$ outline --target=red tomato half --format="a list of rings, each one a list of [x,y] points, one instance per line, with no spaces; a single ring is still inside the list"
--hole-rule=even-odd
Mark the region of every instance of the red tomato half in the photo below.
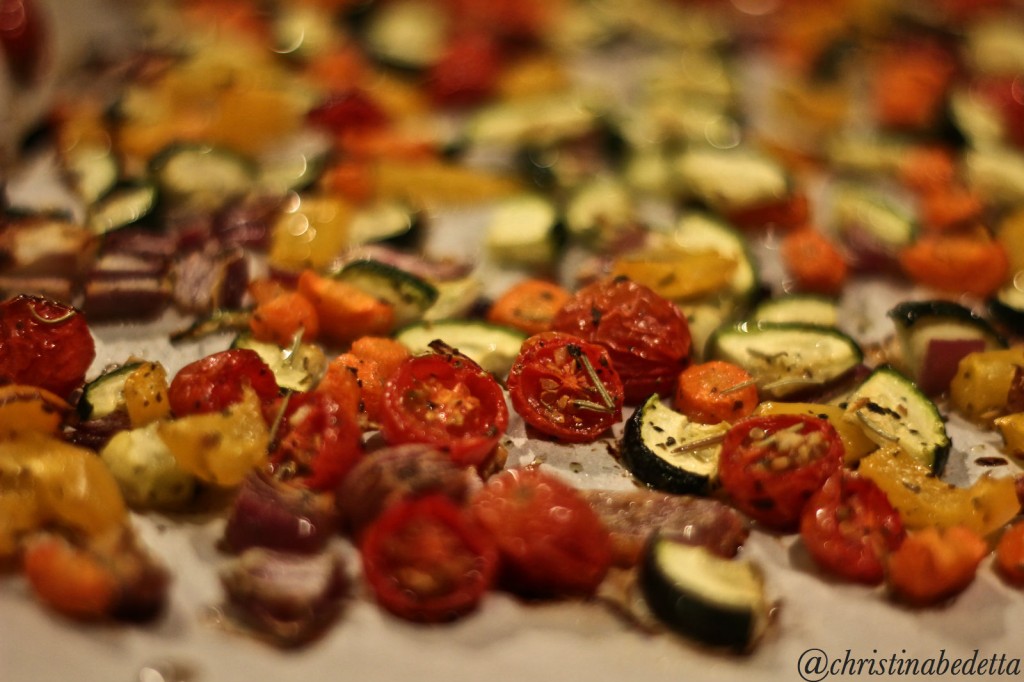
[[[492,539],[474,524],[468,514],[444,495],[409,499],[395,503],[367,528],[360,546],[364,574],[380,605],[400,617],[419,622],[440,622],[449,621],[473,610],[493,583],[497,564],[497,553]]]
[[[612,550],[609,532],[588,502],[570,485],[535,468],[504,471],[490,478],[485,486],[470,502],[470,507],[477,521],[493,535],[498,545],[503,582],[511,589],[530,596],[571,595],[588,596],[597,589],[612,563]]]
[[[85,376],[95,356],[95,344],[83,315],[74,308],[48,299],[25,295],[19,295],[0,304],[0,381],[37,386],[65,398],[83,383]]]
[[[174,377],[169,387],[168,396],[172,412],[179,417],[192,414],[210,413],[220,411],[242,399],[244,386],[248,384],[265,404],[273,401],[278,395],[279,389],[272,370],[252,349],[230,349],[216,353],[184,366]]]
[[[334,490],[357,463],[363,454],[361,433],[356,412],[336,400],[328,393],[317,391],[290,395],[279,425],[279,437],[270,458],[276,474],[295,480],[313,490],[323,491]]]
[[[848,470],[840,469],[813,495],[803,509],[800,525],[801,538],[808,551],[819,565],[833,574],[854,581],[867,584],[880,584],[885,577],[885,560],[902,542],[905,532],[899,515],[882,490],[871,480],[860,476]]]
[[[381,420],[381,433],[388,444],[422,443],[432,445],[448,452],[457,464],[472,466],[483,465],[508,426],[508,412],[502,388],[493,377],[471,360],[453,351],[409,357],[398,368],[385,387]]]
[[[583,288],[557,313],[552,326],[554,330],[569,333],[605,347],[623,383],[626,403],[639,403],[654,393],[671,394],[678,375],[687,365],[691,348],[691,336],[686,318],[676,306],[647,287],[624,278],[612,278],[598,281]]]
[[[771,528],[788,531],[796,528],[806,502],[841,465],[844,455],[844,447],[836,431],[826,420],[806,415],[771,415],[749,418],[737,423],[727,432],[722,445],[719,466],[719,478],[723,489],[737,507],[752,518]]]
[[[560,332],[547,332],[530,337],[523,345],[510,371],[507,386],[513,407],[529,425],[542,432],[566,442],[590,442],[620,420],[624,396],[623,385],[603,347]]]

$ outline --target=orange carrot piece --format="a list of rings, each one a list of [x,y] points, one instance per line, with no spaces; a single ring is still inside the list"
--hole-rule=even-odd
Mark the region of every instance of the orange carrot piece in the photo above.
[[[561,286],[542,279],[526,279],[514,285],[503,293],[492,305],[488,311],[487,318],[492,323],[510,326],[521,330],[531,335],[550,330],[553,317],[571,297],[570,293]]]
[[[378,365],[381,375],[386,379],[392,375],[403,361],[409,357],[410,353],[406,346],[400,342],[393,339],[384,337],[366,336],[354,341],[349,352],[362,360],[368,362],[374,362]]]
[[[905,273],[916,282],[943,292],[959,294],[966,293],[984,298],[996,292],[1009,276],[1009,261],[1003,246],[983,232],[947,234],[928,234],[902,250],[899,255],[900,266]]]
[[[901,181],[907,188],[920,192],[948,186],[955,180],[956,174],[955,161],[951,152],[945,148],[933,146],[919,146],[911,149],[899,160],[898,174]]]
[[[334,343],[345,344],[364,336],[383,336],[389,334],[394,326],[394,311],[392,306],[345,282],[323,277],[309,269],[300,273],[297,290],[313,304],[320,322],[320,338]]]
[[[250,281],[247,288],[247,292],[255,301],[257,305],[265,303],[279,295],[293,290],[280,281],[275,279],[267,278],[259,278]]]
[[[298,292],[283,292],[256,306],[250,319],[250,329],[254,337],[260,341],[275,343],[283,348],[291,345],[301,330],[302,340],[308,342],[314,341],[318,337],[320,325],[316,309],[308,299]]]
[[[795,192],[789,196],[779,200],[755,205],[730,213],[728,217],[729,222],[744,229],[757,230],[763,230],[771,228],[781,230],[797,229],[806,225],[810,215],[810,204],[807,196],[801,192]]]
[[[78,548],[60,536],[47,534],[28,541],[23,557],[23,570],[27,580],[37,598],[50,607],[65,615],[80,619],[99,619],[109,616],[117,598],[118,586],[114,574],[95,556],[87,550]]]
[[[704,424],[716,424],[724,421],[732,422],[750,415],[759,403],[758,389],[751,375],[741,367],[732,363],[716,360],[690,366],[679,375],[674,398],[675,409],[681,412],[693,421]]]
[[[984,539],[975,532],[963,526],[954,526],[944,530],[930,527],[908,535],[899,548],[890,555],[888,565],[888,583],[895,597],[903,601],[916,605],[930,605],[951,597],[963,591],[974,579],[979,563],[990,551]]]
[[[1017,586],[1024,586],[1024,521],[1019,521],[1007,528],[1002,535],[996,547],[995,564],[1001,574],[1007,582]]]
[[[981,218],[984,206],[979,194],[967,187],[954,182],[947,185],[937,186],[925,191],[920,198],[920,208],[922,223],[926,230],[936,232],[945,232],[965,227],[977,222]]]
[[[909,129],[918,129],[935,124],[942,100],[955,71],[955,64],[951,55],[937,46],[925,44],[895,46],[884,55],[878,65],[873,91],[875,114],[879,122],[884,126]]]
[[[364,204],[371,200],[376,194],[376,182],[373,165],[367,161],[347,159],[338,162],[326,169],[319,182],[320,186],[327,192],[341,196],[356,204]]]
[[[836,246],[817,230],[810,228],[804,228],[788,234],[782,239],[781,252],[784,263],[798,290],[831,295],[838,294],[842,289],[848,276],[848,266],[843,256]]]
[[[350,414],[358,415],[363,411],[362,393],[356,369],[345,362],[340,362],[336,359],[330,363],[324,375],[317,386],[316,391],[327,393]]]

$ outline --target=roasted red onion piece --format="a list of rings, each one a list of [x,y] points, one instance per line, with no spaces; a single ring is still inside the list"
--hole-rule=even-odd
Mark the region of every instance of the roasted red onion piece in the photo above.
[[[353,248],[344,255],[342,264],[358,260],[371,260],[383,262],[422,278],[433,281],[450,281],[465,277],[473,270],[473,264],[451,260],[429,260],[422,256],[406,253],[380,245],[367,245]]]
[[[480,481],[474,470],[457,466],[449,456],[427,445],[409,444],[380,449],[364,457],[349,474],[337,494],[337,503],[343,526],[355,536],[387,507],[401,499],[435,493],[440,493],[460,503],[466,500],[470,492]]]
[[[170,299],[170,289],[163,278],[150,276],[109,278],[99,276],[88,279],[84,286],[83,311],[91,321],[132,319],[137,320],[151,319],[160,315],[166,307]]]
[[[739,512],[715,500],[689,496],[667,494],[648,490],[624,491],[596,490],[583,490],[582,494],[594,508],[611,533],[615,563],[622,566],[636,565],[640,560],[645,543],[655,530],[696,545],[704,546],[722,557],[733,557],[749,535],[748,523]]]
[[[347,582],[340,558],[331,551],[313,555],[287,553],[255,547],[227,564],[220,572],[220,578],[228,599],[228,613],[240,623],[280,646],[291,647],[309,642],[322,632],[336,617],[340,610],[341,600],[347,590]]]
[[[249,272],[248,260],[242,251],[233,249],[225,251],[202,250],[188,253],[176,262],[173,267],[174,280],[173,297],[176,306],[182,311],[191,313],[204,314],[216,309],[240,307],[248,281]]]
[[[298,553],[312,553],[321,551],[337,529],[337,516],[332,495],[315,492],[276,481],[263,474],[253,473],[244,481],[238,493],[227,522],[224,539],[226,548],[234,552],[241,552],[253,547],[262,547]]]

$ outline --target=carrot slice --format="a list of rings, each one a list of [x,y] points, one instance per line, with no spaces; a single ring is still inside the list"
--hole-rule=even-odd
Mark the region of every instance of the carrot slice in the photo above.
[[[298,292],[283,292],[256,306],[250,319],[250,329],[254,337],[260,341],[275,343],[280,346],[287,347],[291,345],[297,335],[301,330],[303,341],[310,342],[315,340],[319,334],[320,323],[314,304]]]
[[[982,201],[978,194],[969,188],[954,182],[929,189],[922,194],[920,207],[923,226],[930,232],[946,232],[969,226],[980,218],[984,209]]]
[[[488,320],[493,323],[510,326],[521,330],[531,335],[550,330],[552,321],[560,308],[571,298],[571,294],[564,288],[554,283],[540,279],[526,279],[514,285],[504,292],[492,305],[487,314]]]
[[[899,262],[902,270],[914,281],[943,292],[972,294],[981,297],[986,297],[996,292],[1009,276],[1009,260],[1003,246],[983,232],[936,234],[925,235],[899,253]]]
[[[796,288],[803,291],[834,295],[841,291],[848,275],[848,266],[843,256],[836,246],[816,229],[807,228],[788,233],[781,242],[781,253],[788,272],[795,282]]]
[[[328,388],[333,391],[342,390],[348,391],[346,375],[354,378],[356,383],[360,410],[371,424],[379,423],[382,408],[385,385],[402,361],[409,357],[409,352],[404,345],[394,340],[382,337],[362,337],[354,342],[349,352],[340,355],[332,361],[321,384],[326,383]]]
[[[298,278],[298,291],[312,303],[320,322],[320,334],[323,339],[343,345],[362,336],[382,336],[391,332],[394,326],[394,311],[392,306],[345,282],[323,277],[310,270],[304,270]]]
[[[908,536],[897,550],[889,556],[888,577],[890,587],[897,598],[915,605],[929,605],[951,597],[964,590],[974,579],[979,563],[990,551],[983,537],[963,526],[955,526],[941,531],[935,527],[929,527]]]
[[[1010,526],[1002,535],[996,547],[995,563],[1001,575],[1010,583],[1017,586],[1024,586],[1024,522],[1017,522]]]
[[[354,341],[350,349],[351,353],[361,360],[368,362],[374,362],[378,365],[381,374],[385,379],[390,377],[396,371],[398,367],[410,354],[405,345],[391,338],[371,336],[366,336]]]
[[[750,415],[759,404],[758,391],[752,376],[741,367],[732,363],[716,360],[690,366],[679,375],[674,400],[674,407],[693,421],[705,424],[715,424],[725,421],[731,422]]]

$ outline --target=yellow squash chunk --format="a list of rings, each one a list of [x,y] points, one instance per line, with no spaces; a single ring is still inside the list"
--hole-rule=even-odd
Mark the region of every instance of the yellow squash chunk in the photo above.
[[[766,401],[759,404],[755,411],[757,415],[786,414],[799,414],[815,416],[825,419],[836,429],[844,446],[846,463],[856,462],[866,455],[878,448],[877,444],[869,438],[859,426],[844,419],[844,410],[837,406],[812,403],[793,403],[770,401]]]
[[[998,418],[994,421],[995,425],[1000,432],[1003,438],[1007,454],[1020,458],[1024,458],[1024,413],[1015,413]]]
[[[997,234],[997,240],[1003,247],[1010,261],[1010,272],[1018,272],[1024,270],[1024,208],[1018,208],[1003,220],[999,227]]]
[[[981,423],[989,423],[995,418],[1006,412],[1009,391],[1016,367],[1024,367],[1024,345],[1011,348],[971,353],[960,361],[957,373],[950,385],[950,399],[955,409],[968,418]]]
[[[182,469],[209,483],[225,487],[238,485],[253,470],[265,462],[270,435],[262,416],[259,400],[254,391],[246,387],[244,397],[241,401],[218,413],[192,415],[158,424],[158,433]]]
[[[375,164],[374,173],[379,199],[399,199],[408,201],[416,205],[434,206],[439,205],[471,205],[508,197],[523,190],[519,182],[498,174],[436,161],[412,161],[383,159]]]
[[[661,249],[657,251],[647,250],[632,253],[619,258],[613,263],[612,275],[627,277],[650,288],[666,299],[677,301],[703,297],[723,290],[730,284],[737,265],[736,261],[713,250]]]
[[[887,495],[891,503],[897,508],[905,525],[912,530],[932,526],[945,528],[962,525],[982,535],[986,535],[1000,528],[1017,515],[1020,509],[1013,478],[984,476],[967,488],[956,487],[930,474],[929,468],[911,456],[894,447],[885,447],[862,459],[858,471],[875,482]]]
[[[137,428],[166,417],[170,414],[167,375],[162,365],[157,362],[146,362],[129,374],[123,388],[125,403],[132,427]]]

